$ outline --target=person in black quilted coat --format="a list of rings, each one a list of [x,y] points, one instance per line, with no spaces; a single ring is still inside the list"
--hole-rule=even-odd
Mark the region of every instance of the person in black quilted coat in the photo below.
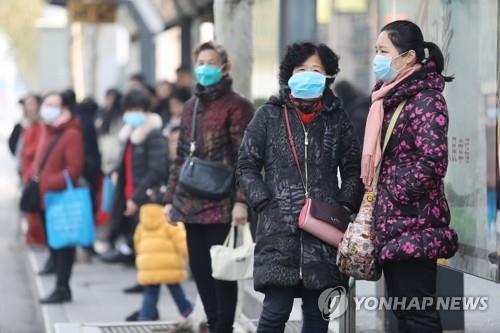
[[[324,320],[318,305],[318,296],[327,288],[341,286],[347,288],[348,276],[340,273],[336,264],[337,249],[298,228],[298,217],[305,200],[305,190],[289,142],[284,116],[284,112],[288,112],[299,161],[305,178],[305,164],[306,132],[308,141],[307,179],[310,197],[331,204],[342,205],[350,214],[358,211],[364,190],[360,177],[360,164],[361,154],[359,144],[348,116],[341,107],[341,103],[329,87],[338,71],[338,56],[324,44],[316,45],[308,42],[291,44],[280,67],[280,94],[271,98],[256,113],[246,130],[240,150],[237,171],[238,183],[245,194],[249,205],[259,213],[257,229],[254,270],[254,286],[256,290],[265,293],[264,305],[259,324],[258,332],[282,332],[291,311],[294,297],[300,295],[303,300],[304,323],[303,332],[328,332],[328,321]],[[325,76],[324,89],[319,91],[319,96],[311,99],[297,98],[288,83],[289,79],[300,72],[316,72]],[[337,178],[340,170],[341,185]]]

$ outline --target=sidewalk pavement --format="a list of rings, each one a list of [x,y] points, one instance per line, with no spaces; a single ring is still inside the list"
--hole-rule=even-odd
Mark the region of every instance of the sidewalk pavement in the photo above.
[[[107,330],[102,329],[89,330],[91,326],[111,324],[129,325],[125,321],[125,317],[139,309],[142,299],[142,294],[124,294],[121,290],[134,284],[136,280],[136,272],[134,268],[118,264],[105,264],[95,258],[89,263],[79,261],[75,262],[71,283],[73,302],[59,305],[42,305],[41,309],[46,333],[60,333],[115,332],[111,329]],[[264,295],[253,291],[253,280],[240,282],[239,308],[234,333],[255,332],[257,320],[261,310]],[[52,291],[55,284],[55,276],[40,276],[36,274],[43,265],[48,254],[47,251],[30,249],[28,253],[36,287],[41,298]],[[158,307],[161,323],[156,321],[155,325],[164,324],[172,324],[181,318],[173,301],[166,288],[162,288],[160,300]],[[201,303],[197,297],[196,285],[191,279],[182,284],[188,297],[195,305],[195,321],[203,320],[204,315]],[[286,333],[300,332],[301,324],[301,302],[297,299],[294,304],[289,323],[287,325]],[[334,333],[339,332],[339,322],[331,321],[330,332]],[[158,332],[153,328],[146,330],[115,330],[119,332]],[[85,322],[87,328],[83,329]]]
[[[126,316],[139,309],[142,299],[142,294],[124,294],[121,290],[134,284],[136,280],[136,272],[134,268],[118,264],[104,264],[95,258],[89,263],[78,261],[74,265],[71,283],[73,302],[59,305],[42,305],[41,309],[46,333],[83,333],[89,331],[81,329],[83,323],[103,325],[112,323],[124,325]],[[263,295],[253,291],[252,281],[244,281],[240,286],[240,299],[244,299],[239,305],[243,314],[237,317],[234,333],[255,332],[257,319],[261,309],[263,299]],[[39,276],[35,273],[41,269],[48,254],[47,251],[30,249],[28,253],[36,287],[41,298],[53,290],[55,283],[55,276]],[[166,288],[162,288],[158,307],[162,323],[173,324],[181,318],[173,301]],[[183,285],[188,297],[195,305],[195,320],[202,321],[204,316],[201,303],[197,298],[197,291],[193,280],[188,280]],[[301,318],[300,301],[296,300],[286,332],[300,332]],[[98,329],[94,332],[103,332]]]

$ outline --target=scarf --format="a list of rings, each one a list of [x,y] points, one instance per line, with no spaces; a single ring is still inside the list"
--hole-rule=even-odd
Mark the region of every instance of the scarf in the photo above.
[[[306,127],[322,109],[323,105],[321,98],[311,101],[307,100],[303,100],[294,98],[290,93],[289,95],[289,99],[293,106],[299,111],[298,114],[301,120]]]
[[[394,80],[384,83],[379,89],[374,91],[371,96],[372,102],[368,115],[365,130],[361,168],[361,177],[365,186],[366,187],[370,187],[375,173],[376,166],[380,163],[382,155],[381,145],[382,135],[382,130],[384,115],[384,97],[395,87],[406,78],[408,77],[422,68],[422,64],[415,64],[415,65],[402,71]]]

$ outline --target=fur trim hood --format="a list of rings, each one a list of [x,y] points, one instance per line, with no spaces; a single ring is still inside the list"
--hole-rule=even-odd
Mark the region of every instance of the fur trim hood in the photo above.
[[[139,144],[143,143],[149,134],[154,130],[160,130],[162,127],[162,121],[161,117],[157,114],[151,113],[147,113],[145,122],[142,126],[135,128],[129,125],[125,124],[120,131],[119,136],[120,142],[125,142],[129,140],[133,144]]]

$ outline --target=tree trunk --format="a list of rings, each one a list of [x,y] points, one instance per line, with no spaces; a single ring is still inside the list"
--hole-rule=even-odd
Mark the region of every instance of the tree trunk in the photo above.
[[[232,66],[231,75],[234,81],[234,90],[247,98],[251,98],[252,90],[253,49],[252,10],[253,0],[214,0],[214,7],[215,35],[217,41],[221,44],[228,50],[230,61]]]

